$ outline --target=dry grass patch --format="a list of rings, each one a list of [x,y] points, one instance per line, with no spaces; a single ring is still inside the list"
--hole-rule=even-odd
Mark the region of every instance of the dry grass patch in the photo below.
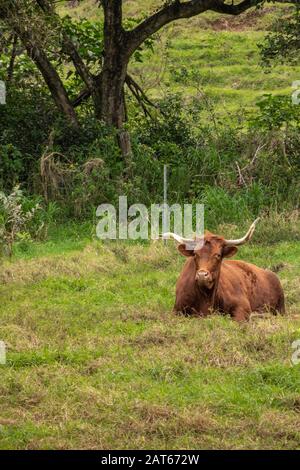
[[[260,437],[264,438],[271,438],[275,440],[273,441],[280,440],[285,442],[290,448],[291,444],[293,447],[300,444],[300,418],[298,414],[290,412],[288,413],[283,413],[279,411],[275,411],[271,410],[264,413],[260,418],[258,423],[257,432]]]
[[[158,325],[144,332],[139,336],[130,340],[130,344],[138,346],[144,348],[149,346],[158,345],[160,346],[165,344],[168,348],[172,343],[178,344],[178,342],[186,340],[188,336],[188,332],[178,332],[170,330],[166,330],[163,326]]]
[[[195,435],[213,432],[216,428],[216,423],[210,411],[200,406],[197,410],[189,408],[179,410],[169,405],[157,404],[142,402],[137,402],[133,407],[134,416],[131,416],[130,420],[122,427],[122,432],[128,432],[145,436],[157,437],[162,438],[166,443],[170,439],[175,439],[179,436],[184,435]]]

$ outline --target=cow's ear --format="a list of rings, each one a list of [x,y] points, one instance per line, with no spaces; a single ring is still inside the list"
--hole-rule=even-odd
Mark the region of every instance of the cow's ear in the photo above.
[[[178,244],[178,248],[177,246],[179,252],[183,255],[187,257],[195,256],[194,255],[194,250],[190,250],[186,249],[186,244],[180,244],[179,246]]]
[[[225,246],[223,250],[223,257],[229,258],[233,256],[237,253],[238,249],[237,247],[233,246]]]

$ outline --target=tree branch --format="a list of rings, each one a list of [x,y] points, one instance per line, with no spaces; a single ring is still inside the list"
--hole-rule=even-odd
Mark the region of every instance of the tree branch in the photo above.
[[[135,98],[142,109],[146,117],[147,116],[152,117],[146,105],[146,101],[149,102],[148,98],[146,96],[141,88],[140,87],[129,75],[127,75],[125,81],[129,89],[134,97]]]
[[[264,4],[265,0],[244,0],[237,4],[227,4],[223,2],[225,1],[219,0],[215,0],[216,6],[209,8],[210,10],[225,14],[234,15],[238,15],[246,11],[251,8]],[[300,0],[267,0],[269,3],[272,1],[272,3],[286,3],[295,5],[300,4]]]
[[[33,60],[41,73],[56,104],[59,109],[74,127],[78,127],[78,122],[76,114],[72,106],[63,83],[58,73],[48,57],[47,54],[35,36],[34,31],[29,29],[20,18],[20,11],[16,1],[8,0],[0,6],[0,19],[2,14],[5,15],[5,21],[9,26],[14,34],[18,37],[25,48],[29,57]]]
[[[79,106],[82,102],[87,100],[91,95],[92,94],[90,89],[86,88],[79,93],[79,94],[72,102],[72,106],[75,108]]]
[[[63,32],[63,49],[66,54],[70,57],[78,74],[87,86],[88,88],[92,89],[93,85],[93,79],[90,73],[78,52],[76,47],[70,38]]]
[[[75,45],[69,36],[62,29],[63,46],[62,44],[63,50],[71,59],[78,74],[84,82],[88,88],[92,89],[93,85],[93,79],[89,71],[81,57]],[[45,14],[54,17],[56,14],[54,10],[53,5],[50,0],[36,0],[37,4],[38,4]]]
[[[152,106],[150,107],[158,108],[157,107],[148,97],[140,86],[131,76],[127,74],[126,77],[125,82],[134,97],[137,101],[138,103],[141,107],[146,117],[147,116],[148,116],[152,118],[152,116],[147,107],[148,106]]]
[[[128,88],[143,110],[144,114],[147,116],[152,117],[147,107],[148,106],[155,107],[153,108],[158,108],[148,97],[140,86],[131,76],[127,74],[126,77],[125,82]],[[84,88],[72,102],[72,106],[75,108],[79,106],[83,102],[87,100],[92,94],[90,89]],[[101,79],[99,75],[98,81]]]
[[[9,64],[7,74],[7,82],[9,83],[12,81],[14,69],[15,62],[17,54],[17,52],[18,36],[15,34],[13,34],[12,43],[12,50]]]
[[[190,18],[209,10],[225,14],[234,15],[238,15],[253,7],[263,4],[264,0],[243,0],[235,5],[233,0],[230,4],[225,2],[224,0],[192,0],[188,1],[174,0],[173,2],[168,4],[158,11],[146,19],[132,30],[126,33],[129,52],[131,54],[148,38],[157,32],[164,26],[176,20],[186,18]],[[300,0],[274,0],[274,2],[281,3],[299,4]]]
[[[15,30],[26,48],[28,54],[36,64],[42,75],[56,104],[60,110],[75,127],[78,127],[78,120],[75,112],[62,81],[45,52],[36,44],[32,43],[26,32],[22,31],[18,31],[15,27]]]
[[[126,33],[130,53],[132,53],[149,37],[157,32],[164,26],[172,22],[181,18],[188,18],[200,14],[208,9],[208,5],[212,3],[212,0],[192,0],[187,2],[181,3],[180,0],[175,0],[170,4],[168,4],[138,25],[132,30]]]
[[[225,1],[220,0],[216,0],[214,5],[210,8],[209,9],[213,11],[225,14],[234,15],[238,15],[244,12],[249,9],[257,6],[263,3],[265,1],[263,0],[244,0],[241,2],[237,4],[231,3],[233,4],[227,4],[223,2]]]

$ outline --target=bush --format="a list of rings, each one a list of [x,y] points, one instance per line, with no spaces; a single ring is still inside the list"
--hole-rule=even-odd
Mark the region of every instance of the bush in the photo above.
[[[250,126],[260,130],[264,129],[269,131],[275,129],[279,130],[283,127],[300,127],[300,106],[293,104],[290,96],[288,96],[267,94],[262,96],[260,100],[257,103],[259,110],[250,120]]]
[[[151,119],[136,115],[131,124],[131,131],[133,155],[129,174],[117,144],[116,131],[97,121],[87,113],[80,116],[81,127],[78,131],[68,126],[59,117],[50,123],[51,113],[38,122],[35,114],[36,132],[31,124],[28,140],[17,136],[17,129],[25,119],[25,107],[17,119],[14,115],[0,136],[2,163],[0,170],[0,186],[9,192],[18,181],[26,184],[33,194],[38,194],[40,206],[49,207],[40,212],[45,219],[59,216],[61,220],[94,219],[96,207],[103,202],[117,205],[119,195],[127,195],[129,204],[139,202],[147,205],[163,202],[163,166],[168,164],[168,202],[202,202],[206,204],[206,217],[210,227],[216,227],[220,222],[235,223],[268,211],[287,212],[299,207],[300,180],[299,176],[300,166],[298,155],[300,151],[300,138],[295,119],[296,114],[291,115],[287,101],[280,98],[264,97],[255,115],[249,121],[233,121],[227,115],[221,119],[206,99],[183,101],[179,95],[169,95],[156,105],[163,110]],[[36,103],[43,99],[41,94]],[[39,232],[46,233],[46,228]],[[45,221],[44,228],[49,224]],[[29,113],[34,110],[29,107]]]
[[[27,241],[31,239],[28,227],[36,212],[39,208],[38,204],[26,210],[23,206],[23,194],[17,185],[10,194],[6,195],[2,192],[0,194],[0,245],[3,251],[7,251],[8,255],[11,257],[14,243],[18,240],[22,241],[26,240]]]
[[[7,97],[7,104],[0,107],[0,188],[10,191],[17,182],[25,184],[32,188],[33,182],[33,176],[37,170],[37,164],[49,135],[54,119],[54,111],[53,106],[48,97],[40,90],[25,89],[21,91],[10,88]]]
[[[47,230],[49,225],[54,219],[57,213],[57,206],[51,202],[46,209],[42,206],[42,200],[38,197],[27,196],[17,185],[8,195],[0,191],[0,254],[6,254],[11,257],[13,253],[13,248],[16,242],[24,247],[34,239],[44,238],[47,234]]]

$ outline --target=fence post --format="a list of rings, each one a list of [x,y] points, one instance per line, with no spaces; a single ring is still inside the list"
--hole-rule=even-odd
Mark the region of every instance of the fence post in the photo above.
[[[164,202],[163,221],[163,232],[167,231],[166,230],[168,213],[167,212],[167,198],[168,194],[167,193],[168,189],[167,184],[167,176],[168,178],[167,170],[167,166],[165,163],[164,168]],[[164,245],[168,244],[167,243],[167,240],[164,240]]]
[[[6,103],[6,87],[5,82],[0,80],[0,105],[5,105]]]
[[[6,363],[6,343],[5,345],[4,341],[0,341],[0,365],[5,365]]]

